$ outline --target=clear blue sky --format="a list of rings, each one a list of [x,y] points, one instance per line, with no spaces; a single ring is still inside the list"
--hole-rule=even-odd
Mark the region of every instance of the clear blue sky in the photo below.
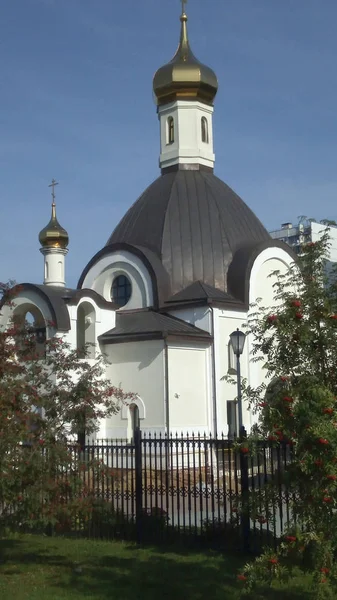
[[[58,181],[57,202],[59,220],[71,235],[67,260],[67,284],[74,287],[85,264],[104,244],[122,215],[158,174],[159,133],[156,111],[152,96],[152,78],[155,70],[173,56],[178,42],[180,0],[4,0],[1,4],[0,39],[1,65],[0,120],[0,167],[1,237],[0,280],[42,282],[43,262],[37,238],[39,231],[50,218],[50,199],[48,185],[54,176]],[[215,106],[216,174],[232,187],[255,212],[268,229],[277,228],[279,223],[302,216],[337,219],[337,77],[336,73],[337,39],[337,0],[188,0],[190,38],[193,51],[199,59],[213,67],[219,78],[219,91]]]

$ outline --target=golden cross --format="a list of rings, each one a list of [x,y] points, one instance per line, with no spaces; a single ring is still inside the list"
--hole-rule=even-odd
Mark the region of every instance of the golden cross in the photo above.
[[[181,0],[182,6],[182,14],[185,14],[185,5],[186,5],[188,0]]]
[[[51,187],[52,189],[52,195],[53,203],[55,203],[55,186],[58,185],[58,181],[57,183],[55,179],[52,179],[52,183],[47,187]]]

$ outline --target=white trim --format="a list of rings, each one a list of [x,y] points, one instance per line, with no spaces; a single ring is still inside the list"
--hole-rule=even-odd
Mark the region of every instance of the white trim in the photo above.
[[[153,296],[152,281],[149,272],[140,258],[128,251],[120,250],[108,254],[101,258],[88,272],[83,282],[82,287],[92,289],[102,295],[107,301],[111,301],[111,288],[114,277],[121,274],[125,275],[130,279],[132,286],[132,294],[128,303],[119,310],[127,309],[142,308],[153,306]]]
[[[130,412],[130,406],[135,405],[138,407],[139,413],[139,418],[143,421],[146,417],[146,409],[145,404],[139,396],[133,400],[130,404],[126,405],[125,403],[122,407],[121,414],[121,419],[126,420],[128,420]]]
[[[276,247],[271,247],[266,249],[259,254],[255,260],[250,274],[249,299],[249,305],[256,300],[255,284],[259,270],[264,264],[270,260],[278,260],[285,266],[289,269],[294,263],[293,259],[290,256],[286,251],[280,248]]]

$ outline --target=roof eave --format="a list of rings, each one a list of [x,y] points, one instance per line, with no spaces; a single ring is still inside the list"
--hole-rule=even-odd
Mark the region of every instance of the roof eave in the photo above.
[[[149,333],[116,334],[106,335],[107,334],[100,335],[98,339],[100,343],[107,345],[113,344],[133,342],[139,342],[157,340],[179,341],[184,340],[200,342],[209,344],[213,342],[213,337],[205,331],[205,335],[182,333],[180,334],[176,332],[172,333],[168,332],[147,332]]]

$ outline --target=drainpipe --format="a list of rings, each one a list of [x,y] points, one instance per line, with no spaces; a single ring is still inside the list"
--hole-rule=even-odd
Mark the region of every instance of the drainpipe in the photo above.
[[[211,351],[212,375],[212,389],[213,411],[213,436],[217,437],[218,428],[217,425],[217,397],[216,374],[216,363],[215,345],[214,328],[215,330],[214,323],[214,313],[213,308],[214,307],[210,306],[211,318],[211,333],[213,340]]]
[[[170,451],[169,438],[170,434],[169,407],[169,384],[168,361],[168,345],[167,340],[168,339],[164,338],[164,383],[165,405],[165,427],[166,431],[165,452],[165,480],[166,490],[170,489],[169,488],[170,458]],[[167,498],[167,507],[168,505],[168,496]]]
[[[168,345],[166,337],[164,340],[164,384],[165,406],[165,423],[166,435],[169,436],[170,432],[170,426],[169,403],[169,384],[168,361]]]

